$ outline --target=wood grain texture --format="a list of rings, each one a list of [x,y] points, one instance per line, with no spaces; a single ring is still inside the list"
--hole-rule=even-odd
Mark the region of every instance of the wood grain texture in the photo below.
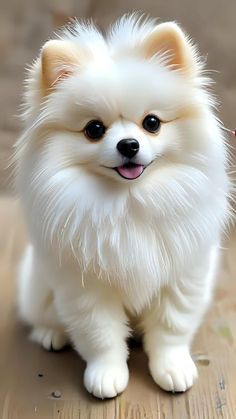
[[[109,401],[100,401],[87,394],[83,387],[82,378],[85,365],[74,351],[69,349],[59,353],[49,353],[44,351],[37,345],[28,340],[28,329],[17,321],[15,302],[15,284],[14,277],[19,258],[23,250],[26,237],[19,205],[13,198],[4,197],[0,199],[0,369],[0,418],[9,419],[133,419],[236,419],[236,413],[236,279],[236,235],[232,235],[226,244],[217,287],[215,294],[215,300],[195,340],[193,351],[199,370],[199,379],[195,386],[185,394],[174,395],[166,393],[157,387],[148,373],[147,360],[141,348],[132,349],[129,363],[131,376],[128,388],[121,396]],[[56,391],[60,392],[61,397],[57,399],[51,395]]]

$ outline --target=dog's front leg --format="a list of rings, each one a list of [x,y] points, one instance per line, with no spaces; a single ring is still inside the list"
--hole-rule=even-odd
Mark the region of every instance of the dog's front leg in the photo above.
[[[213,249],[202,265],[192,269],[190,274],[179,279],[161,290],[159,298],[156,298],[151,309],[146,314],[143,319],[144,331],[144,345],[149,358],[149,366],[151,374],[154,380],[159,386],[165,390],[175,392],[181,392],[185,391],[192,386],[197,376],[197,370],[190,354],[190,344],[211,298],[212,290],[212,286],[214,281],[217,258],[217,251]]]
[[[108,398],[113,397],[122,392],[127,386],[129,375],[127,364],[128,351],[126,343],[126,339],[129,333],[129,329],[127,325],[127,319],[122,306],[114,291],[96,288],[92,289],[81,288],[77,297],[74,293],[68,292],[68,286],[66,292],[58,293],[57,304],[60,316],[70,334],[71,339],[76,349],[87,364],[84,376],[84,383],[87,390],[95,396],[101,398]]]

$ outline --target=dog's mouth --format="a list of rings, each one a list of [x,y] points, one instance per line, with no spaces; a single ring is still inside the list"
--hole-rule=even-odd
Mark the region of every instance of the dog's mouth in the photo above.
[[[146,167],[146,166],[139,164],[129,162],[129,163],[116,167],[114,169],[121,177],[125,179],[132,180],[136,179],[141,176],[144,171]]]

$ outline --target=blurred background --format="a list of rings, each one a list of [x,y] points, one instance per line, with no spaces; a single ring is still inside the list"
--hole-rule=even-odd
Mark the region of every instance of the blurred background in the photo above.
[[[25,65],[31,63],[38,53],[41,46],[56,29],[67,22],[70,17],[93,18],[102,29],[106,28],[110,23],[122,14],[129,11],[141,10],[163,20],[176,20],[189,33],[199,46],[202,55],[207,58],[207,68],[214,71],[212,75],[216,83],[214,87],[221,104],[219,110],[219,116],[224,122],[227,127],[235,128],[236,122],[235,110],[236,98],[236,27],[235,23],[236,9],[236,0],[230,0],[136,0],[0,0],[0,48],[1,52],[0,65],[0,103],[1,107],[0,118],[0,191],[9,192],[9,169],[5,170],[12,145],[15,141],[21,128],[21,123],[17,115],[21,97]],[[229,141],[233,144],[235,138],[231,137]]]

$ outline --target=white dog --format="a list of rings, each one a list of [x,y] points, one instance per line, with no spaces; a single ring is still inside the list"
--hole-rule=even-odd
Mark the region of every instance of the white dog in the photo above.
[[[39,57],[30,70],[26,88],[25,131],[17,143],[18,185],[28,223],[30,242],[22,263],[20,272],[19,305],[22,318],[33,326],[31,337],[48,349],[59,349],[70,340],[87,365],[84,377],[85,386],[89,392],[100,398],[112,397],[126,389],[129,375],[127,364],[128,352],[126,341],[131,332],[129,317],[135,318],[137,329],[142,335],[152,377],[159,386],[168,391],[184,391],[191,387],[198,373],[190,354],[190,344],[211,299],[217,265],[220,237],[229,216],[227,197],[230,186],[226,172],[227,158],[223,135],[213,111],[214,102],[206,88],[209,81],[204,75],[196,49],[177,24],[171,22],[159,24],[133,15],[121,18],[104,37],[93,25],[76,23],[62,32],[58,39],[46,42]]]

